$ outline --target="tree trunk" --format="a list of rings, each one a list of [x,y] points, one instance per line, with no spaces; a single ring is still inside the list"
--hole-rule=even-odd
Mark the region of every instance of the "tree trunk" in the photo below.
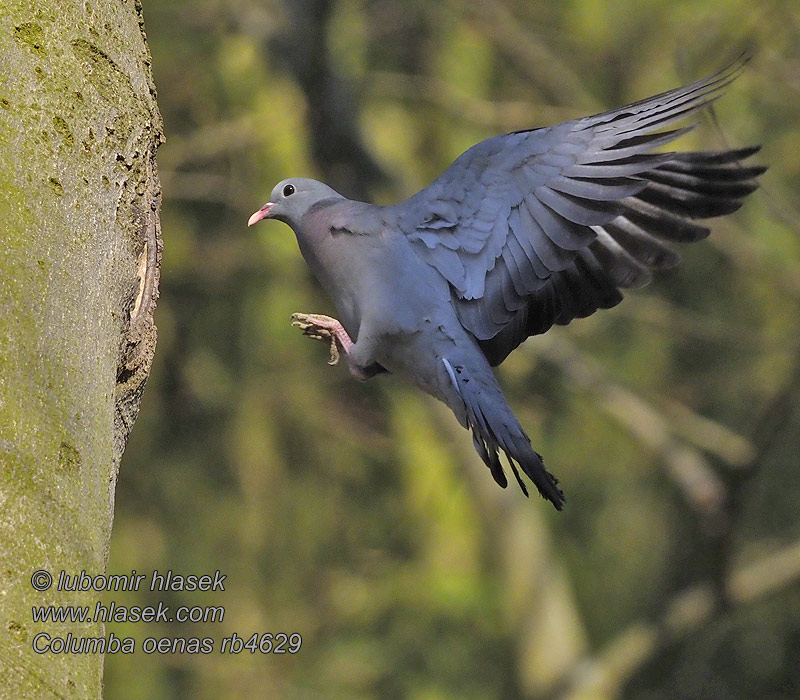
[[[154,157],[162,136],[139,0],[0,0],[0,258],[0,629],[0,698],[101,698],[103,653],[56,653],[59,641],[47,650],[50,639],[104,637],[104,625],[91,621],[80,623],[32,622],[32,606],[87,605],[91,615],[100,593],[58,591],[58,573],[98,575],[105,573],[118,467],[152,361],[156,337],[152,316],[156,302],[161,252],[159,221],[160,190]],[[36,591],[31,578],[40,569],[54,577],[50,589]]]

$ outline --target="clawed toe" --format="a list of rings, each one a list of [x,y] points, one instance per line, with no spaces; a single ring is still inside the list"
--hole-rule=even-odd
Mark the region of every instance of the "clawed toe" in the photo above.
[[[313,314],[293,313],[291,317],[293,326],[302,330],[303,334],[312,339],[322,341],[329,341],[329,346],[330,358],[328,362],[329,365],[335,365],[339,362],[340,356],[335,334],[328,328],[321,324],[329,320],[328,317]]]
[[[337,345],[336,340],[334,336],[330,336],[330,344],[329,348],[330,356],[328,364],[332,366],[338,364],[340,358],[340,354]]]

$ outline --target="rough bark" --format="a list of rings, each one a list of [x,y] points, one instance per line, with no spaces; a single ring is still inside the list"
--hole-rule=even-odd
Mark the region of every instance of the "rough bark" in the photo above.
[[[104,636],[102,624],[32,623],[32,605],[94,605],[100,594],[58,592],[55,584],[44,593],[33,589],[30,576],[37,570],[95,575],[105,573],[118,467],[152,361],[156,337],[152,316],[157,295],[161,245],[158,215],[160,192],[154,157],[162,136],[139,0],[0,0],[0,281],[0,619],[0,698],[101,698],[103,655],[35,653],[31,643],[38,632],[64,638],[70,631],[75,638]]]

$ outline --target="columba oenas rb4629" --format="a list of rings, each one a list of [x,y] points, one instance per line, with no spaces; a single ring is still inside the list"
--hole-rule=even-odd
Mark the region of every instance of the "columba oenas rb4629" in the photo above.
[[[523,130],[486,139],[466,151],[432,184],[398,205],[382,206],[349,200],[321,182],[305,178],[286,178],[273,189],[269,202],[251,216],[249,225],[268,218],[284,222],[294,229],[303,257],[337,308],[339,320],[316,314],[295,314],[292,319],[307,335],[330,342],[333,364],[341,351],[353,376],[363,380],[385,371],[401,375],[449,406],[461,424],[472,431],[474,446],[500,487],[508,484],[498,453],[503,451],[523,492],[528,493],[516,465],[533,481],[542,496],[560,510],[565,498],[511,410],[492,371],[526,338],[617,304],[622,298],[620,288],[638,288],[651,280],[651,269],[674,267],[680,258],[669,243],[699,241],[710,233],[698,220],[733,213],[757,186],[755,180],[766,168],[743,163],[758,147],[721,151],[660,152],[655,150],[691,130],[695,124],[665,130],[713,102],[739,73],[744,61],[738,61],[717,74],[621,108],[543,128]]]

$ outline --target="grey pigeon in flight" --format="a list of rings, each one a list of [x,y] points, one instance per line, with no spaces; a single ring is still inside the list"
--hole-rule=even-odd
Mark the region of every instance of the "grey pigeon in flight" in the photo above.
[[[349,200],[321,182],[305,178],[286,178],[273,189],[269,202],[251,216],[248,226],[267,218],[285,222],[293,229],[305,260],[335,304],[340,320],[318,314],[294,314],[293,320],[307,335],[330,343],[332,365],[342,352],[353,375],[363,380],[385,371],[401,375],[449,406],[462,426],[471,430],[475,448],[501,487],[508,481],[498,455],[502,451],[523,492],[528,495],[517,465],[559,511],[565,498],[509,406],[492,370],[528,337],[617,304],[623,299],[619,288],[638,288],[650,281],[652,269],[673,267],[680,259],[669,243],[698,241],[710,233],[698,220],[732,213],[757,186],[755,179],[766,168],[743,164],[759,147],[723,151],[655,152],[695,126],[664,130],[715,101],[742,69],[742,60],[709,77],[611,111],[547,127],[523,130],[486,139],[466,151],[434,182],[399,205],[383,206]]]

